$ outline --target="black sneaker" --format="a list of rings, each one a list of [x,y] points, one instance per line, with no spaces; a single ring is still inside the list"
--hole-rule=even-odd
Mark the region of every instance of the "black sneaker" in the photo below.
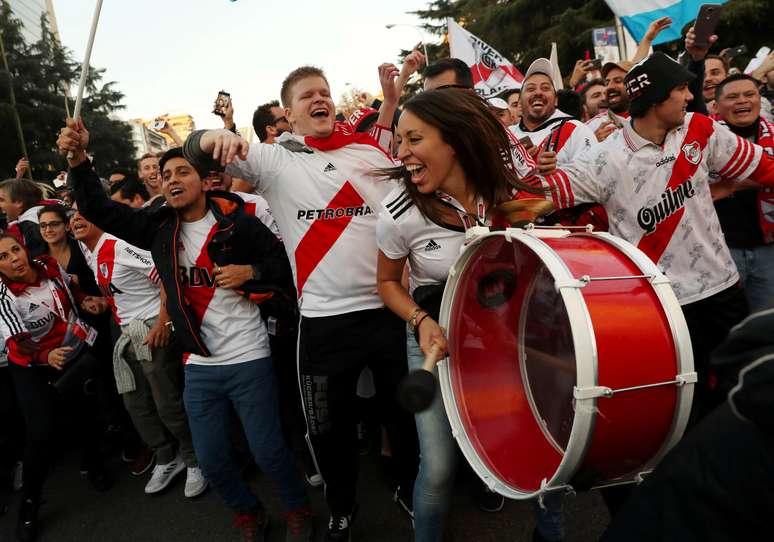
[[[20,508],[16,531],[17,540],[20,542],[32,542],[37,539],[38,523],[38,511],[40,503],[39,500],[27,498],[22,501]]]
[[[410,493],[402,491],[401,486],[398,486],[393,497],[393,501],[398,505],[400,509],[408,515],[413,525],[414,521],[413,504],[413,495]]]
[[[351,526],[358,509],[358,505],[355,504],[351,513],[347,515],[331,515],[329,519],[328,527],[325,539],[326,542],[349,542],[351,539]]]
[[[490,513],[495,513],[501,511],[504,505],[504,496],[492,491],[487,487],[482,484],[476,496],[477,504],[482,511]]]

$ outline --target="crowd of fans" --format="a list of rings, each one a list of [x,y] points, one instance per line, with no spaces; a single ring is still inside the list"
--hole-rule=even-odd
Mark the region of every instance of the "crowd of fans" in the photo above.
[[[311,540],[314,522],[305,487],[324,485],[327,506],[326,541],[350,540],[353,521],[368,522],[368,511],[357,512],[358,454],[363,442],[363,397],[373,396],[375,434],[393,463],[394,501],[412,520],[417,542],[443,539],[460,456],[440,397],[416,417],[397,406],[395,389],[408,370],[421,367],[427,354],[446,351],[446,332],[439,324],[438,308],[446,279],[470,227],[502,225],[495,208],[508,200],[541,198],[553,203],[553,213],[532,217],[544,224],[590,225],[630,241],[656,262],[671,281],[689,327],[699,380],[691,416],[694,425],[720,403],[732,384],[713,377],[709,354],[748,313],[774,307],[774,110],[774,53],[752,74],[739,73],[724,55],[696,45],[689,30],[680,62],[647,49],[669,20],[653,23],[634,59],[598,64],[578,60],[567,90],[556,90],[552,63],[540,58],[529,66],[521,88],[484,101],[474,91],[469,66],[457,59],[441,59],[424,68],[424,90],[397,107],[406,82],[425,62],[416,49],[404,59],[402,70],[389,63],[378,67],[383,97],[343,120],[337,113],[324,71],[307,65],[289,73],[277,98],[257,108],[252,121],[260,142],[251,146],[236,132],[231,103],[224,112],[224,129],[197,131],[161,156],[143,155],[136,170],[98,171],[91,163],[88,126],[69,118],[57,142],[68,163],[67,184],[48,200],[41,185],[21,178],[28,163],[19,161],[16,178],[0,182],[0,206],[8,223],[0,236],[0,328],[6,351],[0,371],[0,511],[7,511],[6,491],[21,491],[16,537],[23,542],[37,539],[39,509],[63,410],[69,412],[82,452],[81,471],[99,491],[108,491],[115,475],[105,469],[106,441],[114,442],[135,476],[148,475],[145,493],[159,493],[185,472],[185,497],[194,498],[211,486],[223,499],[245,541],[263,540],[268,514],[243,477],[245,466],[253,461],[270,480],[285,511],[288,541]],[[562,496],[554,492],[535,504],[535,541],[564,539]],[[502,497],[481,486],[478,499],[483,510],[501,510]],[[630,495],[620,490],[602,494],[613,517]]]

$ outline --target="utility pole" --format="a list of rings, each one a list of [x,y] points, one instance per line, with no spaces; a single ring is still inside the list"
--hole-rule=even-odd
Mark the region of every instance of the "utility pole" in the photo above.
[[[31,169],[32,164],[29,161],[29,157],[27,151],[22,128],[21,120],[19,116],[17,108],[12,75],[10,71],[4,46],[2,29],[0,32],[0,56],[2,56],[3,67],[8,74],[10,102],[13,112],[20,146],[22,151],[22,154],[29,164],[26,173],[27,178],[32,180]]]

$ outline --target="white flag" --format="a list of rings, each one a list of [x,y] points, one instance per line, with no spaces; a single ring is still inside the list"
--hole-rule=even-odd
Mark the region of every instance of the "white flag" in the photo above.
[[[519,89],[524,77],[510,62],[494,49],[474,35],[464,29],[453,20],[447,18],[448,38],[451,57],[462,60],[470,67],[476,92],[484,98],[489,98],[509,89]]]

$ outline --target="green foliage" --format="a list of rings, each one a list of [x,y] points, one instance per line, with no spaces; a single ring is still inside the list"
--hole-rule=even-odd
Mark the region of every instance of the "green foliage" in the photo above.
[[[72,52],[61,46],[50,31],[45,17],[41,18],[42,36],[39,42],[27,44],[21,33],[21,23],[14,16],[7,2],[0,0],[0,28],[10,73],[0,69],[0,133],[4,133],[4,145],[0,146],[0,178],[13,175],[14,166],[22,154],[16,132],[14,116],[10,103],[9,82],[13,81],[17,105],[34,178],[48,181],[65,166],[64,159],[56,152],[56,138],[65,120],[65,87],[69,86],[71,96],[76,94],[81,65],[74,60]],[[122,102],[124,95],[114,88],[113,82],[102,84],[103,70],[91,68],[87,81],[87,92],[82,105],[83,118],[91,134],[90,149],[100,170],[104,172],[111,168],[132,166],[134,152],[129,124],[112,118],[114,112],[123,108]],[[69,102],[70,113],[74,108],[74,96]]]

